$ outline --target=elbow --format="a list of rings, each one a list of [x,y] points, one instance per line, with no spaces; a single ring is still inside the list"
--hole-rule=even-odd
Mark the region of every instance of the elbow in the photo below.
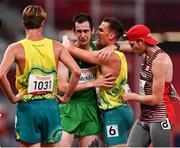
[[[153,106],[157,106],[161,104],[162,103],[162,99],[157,98],[159,99],[154,99],[150,104]]]
[[[163,98],[163,94],[159,94],[156,98],[155,101],[155,105],[161,105]]]
[[[66,100],[65,99],[64,103],[69,103],[70,99]]]
[[[70,99],[71,98],[65,97],[64,98],[62,101],[62,103],[69,103]]]
[[[158,105],[159,105],[163,102],[161,101],[157,101],[153,104]]]
[[[15,104],[19,102],[20,101],[16,100],[9,98],[10,102],[13,104]]]
[[[80,68],[78,68],[78,69],[74,71],[74,75],[79,78],[81,74]]]
[[[12,105],[13,104],[16,104],[18,102],[16,101],[12,100],[14,101],[11,100]]]
[[[5,76],[5,74],[0,72],[0,82]]]
[[[61,85],[62,86],[58,86],[58,91],[60,94],[64,94],[66,90],[66,88]]]

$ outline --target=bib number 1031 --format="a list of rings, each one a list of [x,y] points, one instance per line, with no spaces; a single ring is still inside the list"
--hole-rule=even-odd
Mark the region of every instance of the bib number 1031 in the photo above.
[[[47,91],[48,92],[52,92],[53,88],[53,75],[43,76],[35,75],[31,74],[29,78],[28,89],[28,93],[39,92],[43,92]]]

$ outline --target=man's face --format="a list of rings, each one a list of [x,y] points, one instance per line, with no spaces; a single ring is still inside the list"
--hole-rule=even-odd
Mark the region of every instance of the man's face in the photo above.
[[[84,21],[86,22],[80,23],[76,22],[75,25],[74,31],[75,35],[77,38],[78,43],[81,45],[85,45],[89,44],[90,40],[91,40],[92,32],[90,28],[90,25],[88,21]]]
[[[96,35],[98,44],[101,44],[103,46],[107,46],[108,44],[110,32],[109,27],[109,23],[107,22],[102,22],[97,31],[96,30]]]
[[[129,43],[131,47],[133,52],[140,56],[143,55],[144,51],[145,53],[145,44],[143,40],[137,40],[135,41],[129,41]]]

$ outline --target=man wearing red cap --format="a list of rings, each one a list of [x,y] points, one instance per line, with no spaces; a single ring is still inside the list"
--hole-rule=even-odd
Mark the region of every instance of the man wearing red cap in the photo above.
[[[127,34],[127,38],[132,48],[132,51],[140,56],[144,55],[143,56],[143,63],[140,70],[139,90],[139,94],[133,93],[124,93],[124,100],[126,101],[133,100],[139,102],[141,105],[141,113],[139,118],[132,129],[128,141],[128,147],[148,147],[151,143],[155,147],[169,147],[171,142],[171,132],[172,126],[175,122],[175,118],[173,106],[169,96],[173,74],[173,67],[172,62],[168,54],[166,53],[156,45],[159,42],[151,37],[151,32],[149,28],[144,25],[135,25],[128,30]]]

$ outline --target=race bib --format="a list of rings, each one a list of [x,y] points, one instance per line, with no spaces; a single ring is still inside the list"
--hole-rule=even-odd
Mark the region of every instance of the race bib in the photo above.
[[[144,89],[146,81],[140,79],[139,82],[139,94],[144,95],[145,95],[145,93]]]
[[[15,119],[14,123],[15,121],[14,128],[16,128],[17,122],[17,115],[15,115]]]
[[[85,68],[81,69],[81,75],[79,80],[79,84],[80,83],[86,82],[92,80],[96,78],[96,67],[91,67],[93,68]]]
[[[118,125],[108,125],[110,126],[106,126],[107,133],[107,137],[118,137],[119,135],[118,129]]]
[[[172,100],[175,100],[180,102],[180,97],[173,85],[174,84],[171,84],[170,93],[171,94],[169,94]]]
[[[97,87],[95,88],[96,92],[97,98],[100,98],[100,91],[99,87]]]
[[[163,130],[167,129],[171,129],[171,126],[168,118],[165,119],[165,120],[161,122],[161,125],[162,129],[165,129]]]
[[[53,90],[53,75],[43,76],[31,74],[29,77],[28,89],[28,93],[43,92],[52,92]]]
[[[129,93],[131,92],[131,90],[129,86],[129,84],[126,84],[121,87],[124,89],[124,92]]]

